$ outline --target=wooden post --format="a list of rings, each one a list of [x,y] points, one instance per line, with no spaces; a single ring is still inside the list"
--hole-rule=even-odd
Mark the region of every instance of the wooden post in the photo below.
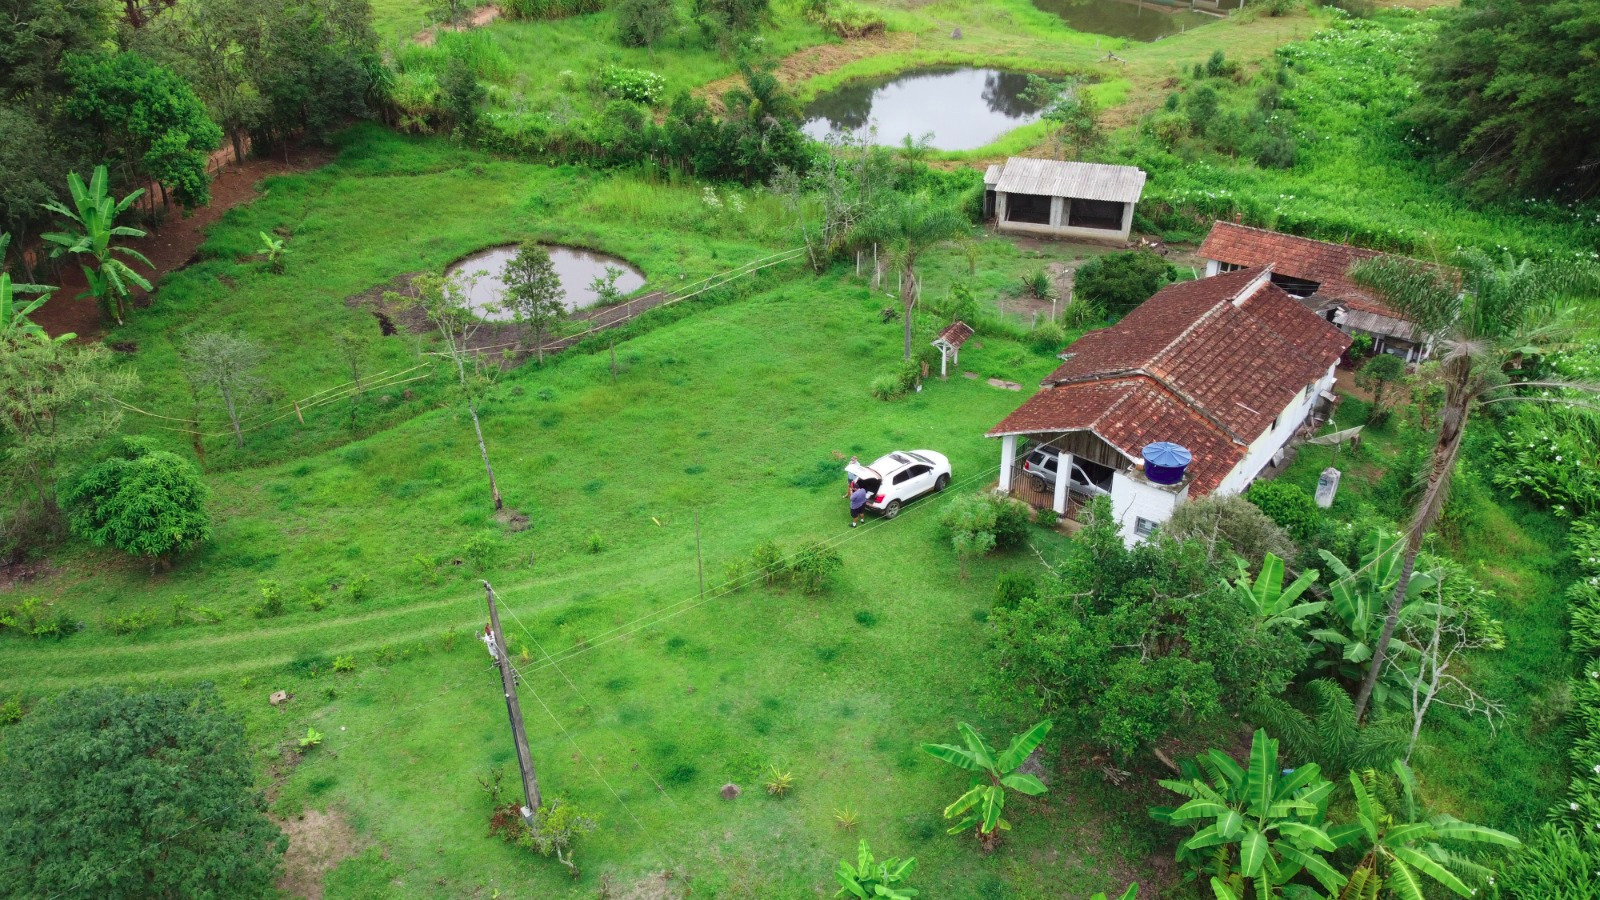
[[[304,426],[305,423],[301,409],[297,401],[295,401],[294,406],[295,412],[300,425]]]
[[[615,351],[615,342],[614,338],[610,345],[610,366],[613,383],[615,384],[617,380],[617,369]]]
[[[498,616],[495,594],[491,585],[485,579],[484,583],[490,619],[492,647],[501,676],[508,714],[524,789],[525,804],[520,811],[529,828],[534,827],[534,815],[541,806],[540,793],[522,718],[520,704],[517,698],[515,680],[509,659],[509,649],[504,640]]]
[[[697,571],[699,580],[700,596],[703,601],[705,595],[702,552],[701,548],[700,527],[700,519],[699,510],[697,506],[694,513],[697,566]]]

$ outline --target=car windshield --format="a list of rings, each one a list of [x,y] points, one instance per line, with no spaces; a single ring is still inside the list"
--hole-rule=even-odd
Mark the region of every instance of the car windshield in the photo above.
[[[931,465],[933,464],[932,460],[914,452],[907,451],[905,455],[920,462]]]

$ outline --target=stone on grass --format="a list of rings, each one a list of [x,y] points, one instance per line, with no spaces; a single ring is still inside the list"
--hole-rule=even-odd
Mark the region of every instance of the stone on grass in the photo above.
[[[732,783],[726,783],[720,790],[720,794],[723,799],[730,800],[736,799],[741,793],[741,789],[736,785]]]

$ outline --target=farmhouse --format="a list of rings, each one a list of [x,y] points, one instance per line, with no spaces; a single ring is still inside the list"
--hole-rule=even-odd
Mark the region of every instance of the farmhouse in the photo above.
[[[1428,346],[1414,324],[1376,300],[1370,293],[1350,280],[1348,273],[1354,263],[1383,255],[1375,251],[1217,221],[1203,243],[1198,254],[1207,260],[1205,274],[1209,276],[1253,266],[1272,265],[1272,282],[1350,335],[1362,334],[1372,338],[1374,351],[1399,356],[1410,364],[1427,358]]]
[[[994,220],[998,231],[1097,240],[1127,241],[1130,233],[1134,208],[1141,195],[1147,174],[1135,167],[1026,158],[1011,158],[1003,165],[990,165],[985,176],[985,216]]]
[[[1124,538],[1130,545],[1151,533],[1181,503],[1214,493],[1233,494],[1244,490],[1331,396],[1334,367],[1351,340],[1273,283],[1271,266],[1259,266],[1165,287],[1114,326],[1084,335],[1062,354],[1063,364],[1042,382],[1042,389],[987,434],[1003,440],[999,490],[1012,493],[1038,477],[1023,469],[1053,459],[1057,473],[1083,472],[1088,483],[1083,493],[1108,492]],[[1069,477],[1056,477],[1051,506],[1061,515],[1068,514]]]

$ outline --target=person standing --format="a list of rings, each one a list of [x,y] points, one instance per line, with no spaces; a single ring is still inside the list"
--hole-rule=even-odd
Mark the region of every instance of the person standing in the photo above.
[[[857,481],[849,495],[851,523],[850,527],[855,528],[864,520],[868,493]]]

